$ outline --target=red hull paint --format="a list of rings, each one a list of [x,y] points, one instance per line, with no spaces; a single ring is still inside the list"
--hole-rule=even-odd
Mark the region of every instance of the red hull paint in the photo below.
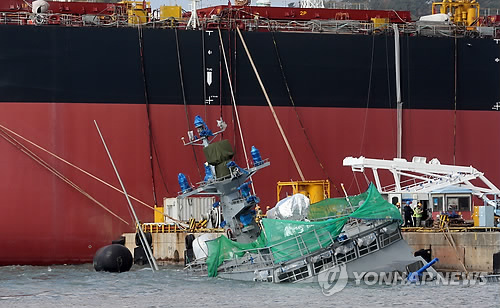
[[[42,264],[90,262],[97,249],[108,244],[125,232],[134,232],[124,196],[35,148],[35,152],[99,201],[130,223],[126,225],[44,169],[3,139],[0,139],[0,171],[2,251],[0,255],[0,265],[15,264]],[[93,123],[94,118],[98,122],[128,192],[149,204],[154,205],[152,185],[147,114],[145,105],[122,104],[1,103],[0,123],[87,171],[118,187],[118,182]],[[343,182],[353,195],[367,188],[360,176],[356,182],[350,169],[341,165],[345,156],[361,156],[390,159],[396,155],[396,110],[305,107],[296,108],[318,157],[336,186]],[[473,111],[452,111],[404,110],[403,155],[409,160],[413,156],[437,157],[442,163],[473,166],[482,171],[497,185],[500,181],[500,163],[497,158],[500,151],[500,140],[485,140],[480,137],[500,130],[500,114],[495,112]],[[183,171],[194,184],[204,178],[198,172],[192,148],[183,146],[180,137],[185,136],[188,127],[184,106],[162,105],[150,105],[151,124],[158,158],[154,155],[154,170],[157,198],[161,204],[163,197],[175,197],[178,191],[177,174]],[[247,150],[254,144],[260,151],[263,158],[271,158],[271,167],[260,172],[255,179],[256,191],[262,201],[262,206],[275,204],[276,182],[300,179],[268,107],[238,107]],[[294,109],[278,107],[276,111],[306,179],[322,179],[326,177],[307,141],[297,119]],[[223,107],[222,115],[229,126],[225,135],[235,146],[237,164],[244,166],[245,162],[231,107]],[[198,113],[213,130],[220,115],[220,106],[188,106],[187,110],[190,124]],[[153,211],[133,201],[140,221],[153,221]],[[201,148],[196,147],[195,151],[200,171],[204,160]],[[334,187],[332,195],[340,196]]]

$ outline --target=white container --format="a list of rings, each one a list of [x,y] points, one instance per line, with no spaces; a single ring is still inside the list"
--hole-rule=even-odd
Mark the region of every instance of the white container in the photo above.
[[[493,227],[494,225],[494,207],[492,206],[480,206],[479,209],[479,226],[482,227]]]
[[[164,198],[163,202],[164,208],[164,213],[172,218],[177,219],[183,221],[188,221],[192,218],[198,221],[208,218],[211,211],[216,200],[215,197],[190,197],[182,199],[178,198]]]
[[[256,2],[256,6],[270,7],[271,5],[271,0],[257,0]]]
[[[420,17],[419,21],[422,22],[431,22],[448,24],[449,22],[449,15],[447,14],[434,14],[430,15],[427,15]]]

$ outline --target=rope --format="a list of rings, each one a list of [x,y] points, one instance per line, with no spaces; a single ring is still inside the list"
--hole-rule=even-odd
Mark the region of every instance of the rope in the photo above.
[[[385,37],[386,59],[386,67],[387,77],[386,75],[387,80],[388,98],[388,104],[389,110],[392,109],[391,85],[390,78],[389,56],[388,36],[386,32]],[[391,125],[391,128],[392,140],[397,140],[397,136],[395,136],[395,133],[393,125]],[[397,143],[396,146],[397,148]]]
[[[205,45],[205,31],[200,31],[202,42],[202,63],[203,87],[203,96],[204,100],[207,99],[207,91],[206,84],[207,86],[206,73],[207,75],[206,66]],[[207,107],[206,101],[205,101],[204,102],[204,110],[205,112],[204,117],[206,120],[208,116]]]
[[[183,79],[182,63],[181,62],[180,49],[179,45],[178,32],[177,28],[175,28],[175,32],[176,46],[178,65],[179,73],[179,77],[181,88],[183,101],[185,112],[188,129],[190,132],[191,128],[191,127],[189,119],[189,114],[187,106],[187,102],[185,94],[185,89]],[[195,146],[191,146],[196,164],[197,168],[200,177],[201,179],[202,175],[199,165],[196,153],[194,147]]]
[[[227,75],[230,88],[231,96],[235,113],[238,128],[245,158],[247,169],[249,169],[249,161],[248,157],[245,143],[242,130],[235,98],[232,83],[230,76],[229,69],[226,56],[225,51],[224,45],[221,33],[220,28],[218,28],[218,32],[221,46],[222,48],[222,52]],[[256,194],[254,185],[252,180],[251,184],[254,194]]]
[[[293,99],[284,71],[281,59],[275,38],[274,33],[275,32],[271,32],[273,40],[274,46],[277,56],[277,58],[282,76],[289,98],[303,133],[307,141],[310,148],[311,149],[316,160],[323,172],[325,176],[332,184],[336,191],[340,194],[339,190],[333,182],[323,165],[318,156],[313,146],[305,128],[302,122]]]
[[[409,41],[409,35],[405,34],[406,38],[407,54],[407,92],[407,100],[405,103],[407,107],[407,112],[411,114],[412,112],[412,107],[411,102],[412,104],[411,96],[412,98],[411,85],[411,79],[410,58],[410,53],[411,51]],[[409,122],[407,123],[407,127],[412,128],[413,121],[411,116],[410,116],[404,121],[403,120],[402,129],[405,122]],[[403,151],[403,143],[401,146]]]
[[[4,138],[8,142],[19,150],[56,176],[79,192],[116,218],[128,225],[130,224],[108,208],[94,198],[57,170],[39,157],[23,145],[8,133],[3,127],[0,130],[0,136]]]
[[[82,169],[51,152],[11,130],[0,124],[0,131],[4,133],[7,132],[17,137],[39,149],[57,159],[62,162],[92,178],[113,189],[118,192],[124,194],[123,191],[108,183],[101,179]],[[182,223],[181,221],[173,218],[165,214],[144,202],[138,199],[131,195],[128,195],[131,199],[145,206],[150,209],[154,210],[156,212],[160,213],[175,223]],[[16,140],[17,143],[21,144]],[[15,140],[12,136],[11,138]]]
[[[365,180],[365,181],[368,186],[370,182],[364,170],[363,173]]]
[[[370,99],[371,91],[371,86],[372,82],[374,58],[375,40],[375,36],[372,36],[372,41],[371,60],[369,76],[369,80],[367,92],[367,98],[365,110],[365,117],[363,127],[363,131],[361,141],[360,149],[360,153],[359,155],[361,156],[363,149],[364,142],[367,123]]]
[[[142,27],[138,24],[138,33],[139,43],[140,59],[142,75],[143,82],[144,94],[146,109],[148,127],[149,145],[149,155],[150,166],[152,177],[152,188],[154,203],[157,204],[156,188],[154,174],[153,156],[152,153],[153,142],[151,124],[149,103],[149,99],[145,68],[144,59],[143,36]]]
[[[272,105],[262,81],[248,49],[244,39],[238,27],[235,27],[241,40],[250,62],[265,97],[275,121],[280,131],[282,137],[284,141],[297,170],[302,181],[306,181],[303,174],[293,152],[286,136],[281,125]]]
[[[358,189],[359,193],[361,193],[361,190],[357,179],[356,175],[354,171],[352,171],[353,173],[354,179]]]
[[[457,53],[457,40],[456,33],[455,31],[454,46],[454,113],[453,134],[453,163],[455,166],[456,162],[456,144],[457,140],[456,136],[457,124],[457,64],[458,60]]]
[[[140,42],[141,64],[142,70],[144,83],[145,95],[146,108],[148,123],[148,127],[150,142],[150,155],[153,151],[154,153],[162,181],[162,183],[167,193],[169,193],[167,182],[164,175],[162,166],[161,166],[154,136],[152,129],[150,114],[149,93],[147,89],[146,77],[146,73],[144,61],[143,50],[144,42],[142,33],[142,29],[139,25],[140,31],[140,37],[139,44]],[[150,156],[151,163],[152,176],[153,184],[153,191],[155,204],[157,204],[157,200],[155,188],[156,188],[154,176],[154,170],[152,161],[152,157]]]

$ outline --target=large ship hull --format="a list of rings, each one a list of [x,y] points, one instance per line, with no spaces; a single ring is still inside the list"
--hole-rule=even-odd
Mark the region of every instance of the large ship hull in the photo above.
[[[134,227],[123,195],[24,140],[21,136],[116,187],[118,182],[93,122],[97,121],[114,159],[128,193],[151,205],[162,202],[162,198],[177,196],[177,173],[184,172],[192,183],[203,180],[203,159],[202,149],[184,147],[180,139],[199,113],[211,127],[220,116],[230,125],[224,137],[234,141],[237,164],[245,165],[237,119],[239,118],[247,152],[252,144],[260,149],[262,156],[271,159],[271,167],[260,175],[255,187],[263,206],[275,205],[275,182],[300,178],[236,32],[221,31],[236,100],[233,106],[218,31],[121,28],[79,28],[20,26],[1,26],[0,124],[18,134],[18,140],[128,224],[114,216],[4,139],[0,139],[1,169],[0,177],[2,250],[0,264],[41,264],[90,262],[96,250]],[[362,156],[391,159],[396,156],[397,146],[394,39],[391,33],[376,36],[299,33],[261,33],[243,32],[244,37],[274,108],[306,179],[331,179],[335,186],[343,182],[352,194],[365,188],[342,163],[344,156]],[[493,108],[500,99],[500,47],[494,40],[480,39],[402,36],[400,45],[403,111],[402,156],[410,160],[412,156],[437,157],[442,163],[473,166],[482,171],[495,183],[500,183],[500,137],[500,113]],[[140,221],[153,221],[153,211],[134,201]],[[341,194],[334,188],[333,195]]]

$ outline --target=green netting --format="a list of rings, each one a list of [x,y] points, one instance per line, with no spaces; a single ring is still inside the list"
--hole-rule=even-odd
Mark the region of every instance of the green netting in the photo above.
[[[323,217],[318,213],[325,213],[326,217],[336,216],[331,214],[337,212],[341,213],[349,210],[347,215],[338,218],[315,222],[279,220],[263,218],[262,222],[264,231],[255,242],[245,244],[234,242],[223,236],[215,240],[207,242],[209,252],[207,260],[209,276],[213,277],[217,275],[217,269],[224,261],[242,256],[248,251],[261,248],[270,247],[275,262],[281,262],[293,259],[325,247],[338,235],[349,218],[366,219],[383,219],[402,220],[401,214],[395,206],[383,199],[372,183],[365,193],[349,198],[353,207],[348,204],[346,198],[338,198],[333,202],[327,200],[311,205],[314,210],[313,215],[319,219]],[[356,209],[353,213],[352,208]]]
[[[249,250],[266,247],[266,243],[265,236],[262,231],[257,240],[251,243],[241,243],[235,242],[229,239],[223,235],[214,240],[209,241],[205,242],[207,243],[209,253],[207,258],[208,276],[213,277],[217,276],[217,268],[224,262],[222,261],[232,259],[235,257],[241,257]]]
[[[332,217],[338,217],[347,215],[353,212],[353,209],[359,208],[364,202],[367,198],[370,189],[365,192],[361,194],[349,197],[350,205],[345,197],[343,198],[329,198],[313,204],[311,204],[309,208],[308,219],[312,220],[325,219]]]
[[[385,200],[380,194],[373,184],[372,182],[367,190],[368,194],[364,203],[349,216],[353,218],[364,219],[368,220],[371,219],[390,219],[402,221],[402,217],[400,212],[397,207],[390,203]]]
[[[340,218],[317,222],[289,221],[263,218],[262,222],[267,241],[267,247],[271,247],[275,262],[287,261],[328,246],[341,231],[348,217]],[[300,240],[289,240],[300,234],[302,235]]]

